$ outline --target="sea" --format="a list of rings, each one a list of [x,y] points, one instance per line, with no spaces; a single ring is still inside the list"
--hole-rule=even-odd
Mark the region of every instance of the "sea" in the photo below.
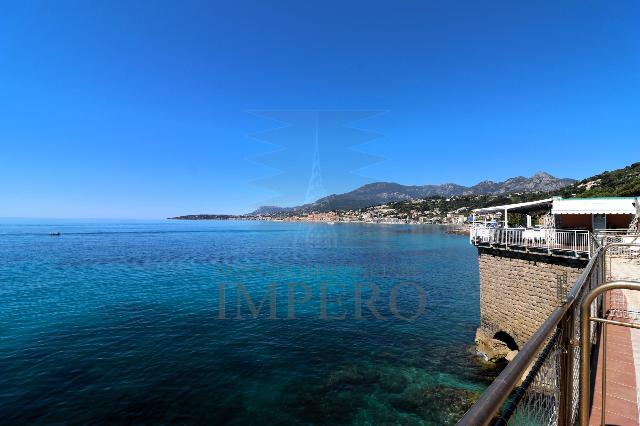
[[[448,234],[443,226],[239,221],[0,219],[0,422],[4,424],[211,424],[454,425],[498,373],[501,367],[485,363],[473,350],[475,330],[479,323],[479,279],[476,252],[464,236]]]

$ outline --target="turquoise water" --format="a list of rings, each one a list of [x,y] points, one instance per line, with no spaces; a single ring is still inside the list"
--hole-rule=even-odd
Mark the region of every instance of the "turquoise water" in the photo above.
[[[497,373],[494,369],[480,364],[471,349],[479,317],[477,255],[464,236],[449,235],[434,226],[246,222],[5,220],[0,220],[0,418],[6,422],[141,423],[308,424],[453,424]],[[379,296],[367,305],[376,288]],[[425,310],[421,312],[420,296],[424,296]],[[63,233],[58,237],[47,235],[53,231]]]

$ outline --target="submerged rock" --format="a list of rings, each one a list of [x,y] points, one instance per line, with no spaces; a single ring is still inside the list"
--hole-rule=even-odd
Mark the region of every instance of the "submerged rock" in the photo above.
[[[287,411],[295,417],[299,421],[304,423],[323,424],[340,424],[350,422],[357,412],[361,405],[360,401],[344,396],[328,394],[321,395],[313,394],[301,395],[290,403]]]
[[[389,363],[396,361],[398,361],[398,359],[405,359],[389,351],[378,351],[374,353],[373,354],[373,358],[378,361],[383,361]]]
[[[348,391],[338,391],[330,390],[327,386],[298,383],[296,386],[290,386],[288,390],[289,396],[285,401],[284,410],[295,419],[295,423],[314,424],[349,424],[356,414],[363,407],[363,401],[362,396]]]
[[[356,415],[366,404],[366,399],[370,396],[375,384],[380,381],[380,374],[376,369],[363,365],[347,365],[332,372],[325,380],[315,384],[301,382],[290,386],[287,391],[291,396],[286,403],[286,411],[300,422],[316,424],[343,424],[352,423]]]
[[[385,373],[380,376],[379,384],[381,389],[387,392],[396,394],[402,392],[407,387],[408,381],[402,374],[397,374]]]
[[[332,388],[339,387],[346,387],[362,385],[368,385],[376,383],[379,380],[380,376],[378,372],[372,369],[363,367],[358,365],[349,365],[332,373],[327,381],[327,386]]]
[[[386,408],[381,408],[374,410],[360,410],[354,419],[351,424],[357,426],[384,425],[407,426],[424,426],[425,422],[418,416],[414,414],[404,413],[400,413],[392,409]]]
[[[479,397],[479,394],[467,390],[442,386],[434,386],[432,387],[408,389],[399,396],[390,400],[391,405],[397,410],[416,414],[425,420],[431,422],[438,424],[454,424],[460,419]]]

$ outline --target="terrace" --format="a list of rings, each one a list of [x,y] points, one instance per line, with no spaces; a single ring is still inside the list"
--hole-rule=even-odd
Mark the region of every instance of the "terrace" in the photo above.
[[[608,243],[633,243],[640,242],[638,231],[638,200],[634,198],[603,198],[565,199],[556,197],[536,201],[483,208],[474,210],[470,238],[471,244],[482,247],[558,256],[590,259],[598,246]]]

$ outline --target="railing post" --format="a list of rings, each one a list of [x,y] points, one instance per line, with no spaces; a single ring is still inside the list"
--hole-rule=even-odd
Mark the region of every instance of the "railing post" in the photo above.
[[[608,250],[606,245],[602,246],[602,254],[600,266],[599,281],[597,284],[599,286],[601,283],[606,282],[606,276],[607,260],[606,258]]]
[[[556,274],[556,285],[557,295],[558,307],[563,305],[567,290],[567,284],[568,276],[567,272],[562,273],[564,274],[560,273]]]
[[[561,329],[560,344],[559,346],[560,354],[559,391],[559,402],[558,425],[563,426],[572,425],[573,387],[573,350],[574,324],[573,309],[569,308],[559,325]]]

